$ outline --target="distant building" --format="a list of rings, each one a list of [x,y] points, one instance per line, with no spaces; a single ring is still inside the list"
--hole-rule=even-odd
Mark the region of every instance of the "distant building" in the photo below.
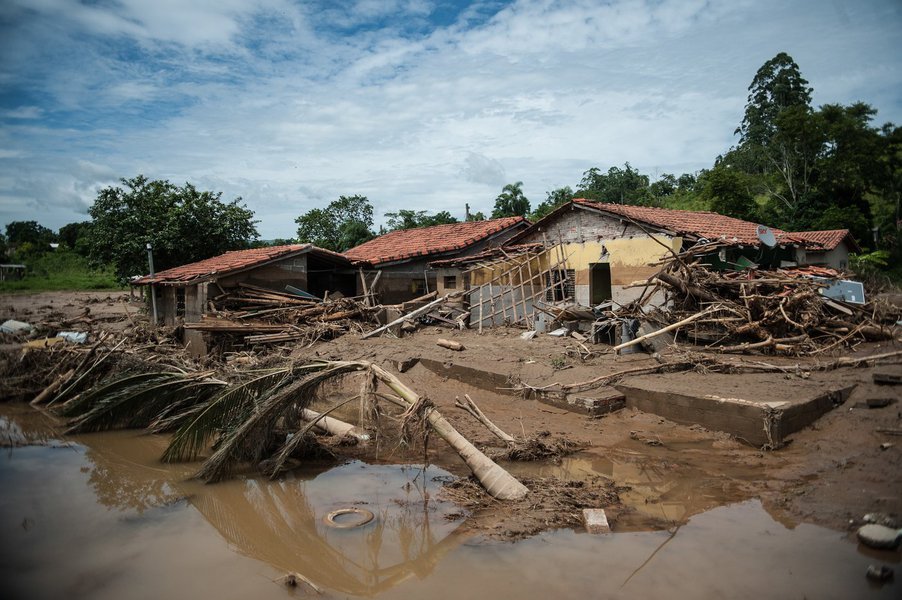
[[[849,257],[851,253],[858,253],[862,251],[848,229],[794,232],[788,235],[810,242],[808,247],[800,248],[797,252],[797,260],[800,264],[824,266],[843,271],[849,270]]]

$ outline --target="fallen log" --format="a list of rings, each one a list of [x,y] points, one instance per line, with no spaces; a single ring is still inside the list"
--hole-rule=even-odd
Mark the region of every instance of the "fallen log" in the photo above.
[[[515,500],[524,498],[530,491],[509,473],[485,455],[463,436],[435,409],[429,409],[426,418],[432,429],[455,449],[489,494],[501,500]],[[395,377],[377,365],[366,363],[376,378],[392,389],[403,402],[404,408],[410,408],[420,402],[420,396]]]
[[[516,442],[515,438],[502,430],[490,420],[485,415],[468,394],[464,394],[465,402],[461,402],[458,396],[455,399],[455,406],[467,412],[485,426],[491,432],[507,444],[511,445]]]
[[[332,435],[340,437],[349,435],[361,441],[369,441],[370,435],[356,426],[312,410],[305,408],[301,410],[301,417],[306,421],[315,423],[316,427]]]

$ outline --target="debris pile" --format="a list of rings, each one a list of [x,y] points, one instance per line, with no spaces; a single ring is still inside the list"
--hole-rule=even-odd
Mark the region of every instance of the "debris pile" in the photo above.
[[[771,270],[714,271],[701,262],[701,255],[712,252],[708,245],[701,245],[665,260],[660,271],[648,281],[648,287],[640,300],[616,313],[617,317],[647,321],[659,328],[674,330],[680,327],[680,333],[692,340],[722,352],[770,351],[791,354],[815,354],[840,346],[851,347],[860,342],[893,339],[897,321],[902,317],[902,310],[886,303],[876,302],[861,304],[828,298],[820,292],[829,285],[828,280],[812,277],[810,270],[775,269]],[[644,313],[641,308],[657,290],[663,290],[667,297],[666,308]],[[820,275],[828,275],[827,270],[819,270]],[[655,337],[653,333],[642,338]]]
[[[378,309],[355,298],[331,297],[320,299],[311,296],[280,292],[243,283],[236,288],[213,298],[210,302],[210,313],[197,323],[185,323],[185,329],[220,335],[249,344],[264,344],[288,342],[297,342],[309,345],[319,340],[332,339],[350,331],[364,332],[364,323],[370,320]]]

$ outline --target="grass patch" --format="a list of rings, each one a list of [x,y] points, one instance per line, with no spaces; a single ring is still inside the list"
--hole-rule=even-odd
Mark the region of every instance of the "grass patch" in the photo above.
[[[0,293],[17,292],[29,292],[71,290],[117,290],[122,288],[111,267],[98,269],[92,268],[85,258],[71,251],[61,249],[24,260],[27,267],[26,276],[20,280],[0,281]]]

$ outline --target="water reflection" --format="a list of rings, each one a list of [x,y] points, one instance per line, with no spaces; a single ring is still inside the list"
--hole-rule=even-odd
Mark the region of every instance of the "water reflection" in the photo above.
[[[88,480],[99,502],[108,507],[144,515],[149,509],[167,506],[183,498],[193,505],[234,549],[287,573],[297,571],[320,586],[356,595],[373,595],[413,576],[423,577],[429,574],[443,555],[460,543],[453,533],[463,518],[455,504],[435,498],[440,486],[438,479],[451,474],[434,466],[425,469],[407,465],[370,465],[356,461],[332,468],[310,468],[277,481],[258,478],[239,478],[209,486],[189,478],[199,465],[164,465],[157,460],[166,444],[165,438],[132,432],[112,432],[77,436],[77,441],[84,445],[91,465]],[[354,505],[372,511],[377,518],[361,528],[337,529],[326,524],[323,517],[333,510]]]

